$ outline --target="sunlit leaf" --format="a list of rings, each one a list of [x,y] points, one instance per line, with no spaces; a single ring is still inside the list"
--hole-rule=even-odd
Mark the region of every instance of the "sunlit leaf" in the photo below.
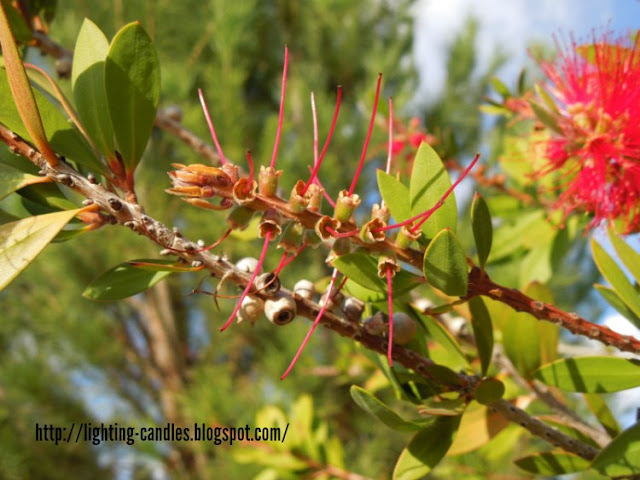
[[[414,160],[409,189],[412,214],[416,215],[425,212],[435,206],[445,193],[451,186],[451,181],[448,173],[444,167],[442,160],[431,146],[423,142],[419,148]],[[445,228],[455,231],[457,222],[457,207],[453,191],[442,206],[422,225],[421,229],[427,239],[432,239],[439,232]]]
[[[0,225],[0,290],[10,283],[21,271],[25,269],[57,234],[81,209],[70,210],[32,217]]]
[[[378,185],[382,198],[387,206],[392,217],[398,223],[411,218],[412,214],[408,187],[403,184],[393,176],[388,174],[381,170],[377,170],[377,177]]]
[[[610,393],[640,386],[640,366],[638,361],[616,357],[605,357],[595,356],[593,357],[565,358],[543,366],[534,375],[538,380],[566,391],[592,393]]]
[[[154,271],[137,268],[132,266],[127,263],[123,263],[105,272],[91,283],[83,292],[83,296],[92,300],[99,300],[104,301],[117,300],[131,296],[146,290],[172,273],[169,271]]]
[[[475,402],[471,402],[462,417],[458,433],[455,441],[447,454],[449,456],[464,454],[475,450],[486,444],[505,428],[509,425],[508,421],[498,413],[493,413],[486,407]]]
[[[635,425],[624,431],[602,450],[593,461],[591,466],[598,471],[611,477],[627,475],[637,475],[640,471],[640,423]]]
[[[355,385],[350,388],[350,394],[357,405],[365,411],[375,417],[388,427],[397,431],[410,432],[418,431],[425,426],[422,424],[406,420],[397,414],[390,408],[369,392]]]
[[[612,228],[608,228],[608,237],[614,247],[616,252],[624,265],[629,271],[636,283],[640,283],[640,254],[637,252],[617,235],[615,233]]]
[[[640,317],[635,314],[624,302],[616,292],[612,289],[603,285],[598,284],[594,284],[594,287],[607,302],[634,325],[638,328],[640,328]]]
[[[545,475],[549,476],[558,475],[562,475],[586,470],[590,467],[590,462],[576,455],[560,451],[558,452],[547,452],[539,453],[518,459],[514,463],[523,470],[540,475]]]
[[[612,437],[619,435],[621,430],[618,422],[606,403],[603,397],[598,394],[591,393],[589,394],[582,394],[589,408],[595,416],[600,424],[604,427],[608,434]]]
[[[0,164],[0,199],[26,186],[38,183],[49,182],[48,178],[27,173],[5,164]]]
[[[377,273],[377,263],[374,257],[368,254],[360,252],[354,252],[340,256],[333,260],[333,266],[354,282],[367,289],[376,292],[386,293],[387,290],[386,279],[380,278]],[[420,278],[405,271],[400,271],[393,277],[392,284],[394,293],[399,294],[406,292],[420,284]]]
[[[434,237],[425,251],[423,268],[425,276],[431,285],[451,296],[463,296],[467,293],[468,283],[468,268],[465,255],[461,245],[452,231],[448,229],[444,229]]]
[[[107,101],[118,148],[126,164],[130,167],[135,167],[141,158],[152,130],[160,95],[160,69],[155,49],[149,36],[137,21],[123,27],[112,40],[106,59],[105,68],[105,85]]]

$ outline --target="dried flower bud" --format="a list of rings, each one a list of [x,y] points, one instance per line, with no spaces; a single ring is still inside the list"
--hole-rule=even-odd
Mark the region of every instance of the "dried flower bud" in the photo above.
[[[353,297],[346,297],[343,303],[342,309],[346,317],[350,320],[354,322],[358,322],[361,318],[364,310],[364,303],[360,300]]]
[[[278,246],[289,253],[293,253],[297,251],[302,244],[305,230],[301,223],[296,221],[291,221],[285,228],[283,234],[280,239]]]
[[[258,259],[251,257],[245,257],[238,261],[235,266],[239,270],[243,272],[249,273],[253,273],[258,263]]]
[[[289,207],[293,213],[300,213],[304,211],[307,207],[309,203],[309,199],[308,192],[303,193],[305,189],[305,182],[299,179],[294,186],[291,192],[289,202]]]
[[[265,315],[270,322],[276,325],[284,325],[290,323],[295,317],[297,313],[297,307],[294,298],[290,295],[280,290],[273,298],[266,299],[265,304]]]
[[[272,296],[279,292],[281,287],[281,283],[277,275],[272,272],[268,272],[263,274],[262,274],[256,279],[255,284],[257,290],[264,293],[269,296]]]
[[[234,185],[238,180],[239,178],[239,168],[238,166],[227,161],[226,163],[225,163],[220,167],[226,174],[229,178]]]
[[[333,237],[332,233],[326,229],[328,227],[336,231],[340,228],[341,222],[334,218],[325,215],[317,221],[314,229],[316,233],[321,240],[327,240]]]
[[[311,184],[308,188],[306,194],[309,198],[308,210],[310,211],[319,212],[321,209],[323,197],[323,189],[315,184]]]
[[[175,188],[171,189],[171,193],[180,194],[183,189],[187,195],[194,196],[213,196],[212,188],[223,188],[231,186],[234,183],[229,175],[221,168],[209,166],[201,164],[194,164],[186,166],[178,163],[171,164],[177,170],[168,172]],[[202,191],[201,195],[193,195],[194,187]]]
[[[334,212],[334,216],[339,222],[348,223],[355,210],[361,202],[359,195],[355,194],[349,195],[348,190],[341,190],[339,194]]]
[[[273,167],[269,167],[261,166],[258,181],[260,194],[266,196],[275,196],[277,191],[278,184],[279,178],[282,173],[282,170],[276,171]]]
[[[271,232],[271,239],[273,239],[282,233],[282,229],[280,225],[280,219],[281,217],[279,212],[272,208],[268,208],[263,214],[262,219],[259,225],[259,234],[260,238],[266,238],[267,232]]]
[[[312,301],[313,297],[315,293],[315,289],[313,284],[310,280],[302,279],[295,284],[293,288],[294,293],[307,300]]]
[[[423,232],[419,230],[415,232],[411,232],[407,226],[403,226],[399,232],[396,238],[396,243],[398,247],[402,248],[406,248],[414,241],[418,240]]]
[[[226,219],[228,223],[233,230],[245,230],[247,227],[255,212],[255,211],[249,208],[241,206],[235,206],[231,211]]]
[[[380,206],[377,203],[373,205],[371,219],[379,219],[386,224],[387,224],[390,218],[390,213],[388,208],[386,205]]]
[[[250,182],[248,178],[241,178],[234,184],[233,189],[233,197],[236,203],[240,205],[244,205],[249,203],[255,200],[257,192],[258,187],[257,182],[253,181]]]
[[[412,341],[415,337],[417,332],[417,325],[414,319],[407,314],[402,312],[398,312],[393,315],[393,344],[405,345]]]
[[[385,231],[375,231],[386,226],[386,222],[378,218],[375,218],[365,224],[364,224],[360,231],[360,239],[366,243],[384,242],[386,238]]]
[[[250,322],[253,326],[264,312],[264,301],[260,297],[248,295],[242,301],[241,306],[237,314],[237,323],[241,323],[246,320]]]
[[[381,278],[386,278],[387,272],[387,268],[390,267],[391,274],[392,278],[401,269],[398,263],[394,252],[388,252],[381,255],[378,260],[378,276]]]

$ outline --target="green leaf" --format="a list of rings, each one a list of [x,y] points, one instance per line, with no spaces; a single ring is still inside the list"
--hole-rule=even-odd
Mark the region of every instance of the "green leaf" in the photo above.
[[[499,400],[504,396],[505,390],[505,385],[500,380],[492,378],[488,378],[478,381],[474,390],[474,396],[477,402],[483,405],[488,405]]]
[[[424,424],[417,423],[405,420],[372,394],[366,390],[353,384],[350,389],[350,394],[357,405],[365,411],[375,417],[388,427],[394,430],[406,432],[414,432],[419,430],[424,427]]]
[[[44,95],[38,89],[34,89],[33,93],[44,126],[44,130],[52,148],[61,155],[66,157],[90,168],[97,172],[104,172],[104,167],[96,158],[90,147],[79,132],[73,127],[61,111]],[[33,140],[20,118],[17,107],[11,96],[6,70],[0,67],[0,122],[26,140]]]
[[[0,163],[0,199],[16,191],[29,185],[49,181],[45,177],[34,175],[27,173],[8,165]]]
[[[640,283],[640,256],[637,252],[618,236],[614,232],[610,227],[608,230],[608,236],[617,253],[625,267],[627,268],[634,279],[636,283]]]
[[[422,404],[419,407],[419,411],[421,415],[445,416],[457,416],[462,415],[466,407],[466,402],[464,398],[447,399],[445,398],[430,398],[424,400]]]
[[[640,424],[636,424],[623,432],[604,448],[592,462],[591,467],[606,475],[613,477],[627,475],[637,475],[640,471]]]
[[[12,7],[9,0],[1,0],[8,18],[9,23],[18,43],[28,43],[32,38],[31,31],[24,18],[16,9]]]
[[[442,324],[430,316],[417,314],[422,326],[426,331],[426,336],[430,343],[429,351],[429,357],[440,366],[445,366],[456,371],[468,368],[469,364],[458,342]],[[431,343],[435,341],[435,345]]]
[[[451,181],[442,161],[433,148],[426,143],[422,143],[415,157],[410,182],[410,196],[412,215],[417,215],[430,209],[438,203],[444,194],[451,186]],[[422,225],[421,229],[427,240],[434,238],[438,232],[445,228],[455,231],[457,222],[457,208],[454,193],[452,192],[442,206]]]
[[[443,416],[437,417],[433,423],[419,431],[411,440],[408,445],[402,452],[394,469],[393,480],[413,480],[421,479],[437,466],[449,449],[452,443],[460,422],[460,417]]]
[[[83,23],[77,39],[73,58],[72,81],[73,94],[78,114],[87,132],[97,147],[105,156],[110,157],[114,155],[113,130],[107,102],[105,86],[105,61],[109,48],[109,42],[101,30],[90,19],[85,19]]]
[[[636,316],[640,316],[640,296],[620,267],[616,263],[593,238],[591,244],[593,257],[598,269],[613,288],[617,294],[622,300]]]
[[[505,98],[510,98],[511,94],[508,87],[497,77],[491,77],[490,80],[491,84],[495,91]]]
[[[109,110],[119,151],[129,168],[135,167],[141,158],[152,130],[160,95],[160,70],[156,52],[149,36],[137,21],[123,27],[115,36],[110,46],[105,65],[105,87]]]
[[[530,99],[529,103],[537,118],[547,127],[553,131],[562,135],[562,131],[558,125],[556,119],[553,114],[542,105],[535,101],[531,100]]]
[[[468,271],[466,259],[462,247],[454,234],[450,229],[446,228],[435,236],[425,251],[423,266],[425,276],[431,285],[451,296],[463,296],[467,294],[468,280]]]
[[[640,385],[640,366],[637,361],[616,357],[607,357],[595,356],[593,357],[565,358],[543,366],[534,375],[538,380],[566,391],[592,393],[606,393],[615,392],[635,387]]]
[[[626,318],[638,328],[640,328],[640,317],[635,314],[623,301],[617,293],[612,289],[603,285],[598,284],[594,284],[595,288],[606,301],[622,315]]]
[[[515,460],[514,463],[519,467],[524,470],[535,474],[551,476],[556,475],[562,475],[587,470],[590,466],[590,462],[576,455],[563,452],[543,452]]]
[[[491,361],[494,343],[492,321],[489,313],[483,301],[480,297],[474,297],[469,302],[469,307],[471,315],[471,320],[481,365],[481,371],[483,375],[486,375],[488,369]]]
[[[244,464],[257,464],[281,470],[292,471],[303,471],[308,468],[307,464],[303,460],[296,458],[291,452],[271,452],[256,448],[239,448],[234,450],[233,458],[236,462]]]
[[[97,300],[106,301],[123,299],[141,292],[151,287],[172,273],[169,271],[153,271],[134,267],[125,262],[105,272],[91,283],[83,292],[83,296],[92,300]]]
[[[334,258],[332,265],[352,281],[369,290],[386,295],[387,289],[386,280],[379,277],[377,273],[377,263],[375,258],[367,253],[358,252],[354,252]],[[418,277],[407,272],[401,270],[392,279],[393,294],[400,295],[416,287],[420,284]]]
[[[0,225],[0,290],[10,283],[51,241],[57,234],[81,209],[75,209],[66,211],[31,217],[13,222]]]
[[[474,401],[469,404],[462,417],[456,438],[447,455],[452,456],[463,454],[473,451],[487,444],[504,429],[509,425],[509,421],[496,412],[491,412],[490,409]]]
[[[486,203],[480,195],[476,193],[471,208],[471,217],[473,234],[480,266],[482,268],[484,268],[491,249],[493,233],[493,229],[492,225],[490,212]]]
[[[18,112],[25,128],[29,132],[29,136],[37,148],[51,164],[57,164],[57,157],[47,140],[38,108],[31,86],[21,59],[16,40],[10,26],[10,20],[7,15],[4,3],[0,1],[0,45],[2,49],[2,56],[6,69],[9,94],[8,100]],[[4,97],[7,93],[3,91],[0,97]]]
[[[602,425],[610,436],[614,437],[620,434],[620,427],[615,417],[609,408],[601,395],[595,394],[582,394],[589,408],[595,416],[600,424]]]
[[[392,216],[396,223],[398,223],[411,218],[412,214],[409,195],[409,189],[395,177],[388,174],[381,170],[377,170],[377,180],[380,193]]]

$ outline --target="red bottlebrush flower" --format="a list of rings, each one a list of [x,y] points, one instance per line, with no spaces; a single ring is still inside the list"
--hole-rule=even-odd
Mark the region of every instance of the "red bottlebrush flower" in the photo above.
[[[569,48],[560,48],[559,58],[553,63],[541,61],[541,66],[548,79],[547,88],[557,108],[551,114],[555,129],[545,146],[548,164],[535,173],[540,176],[559,170],[564,177],[560,186],[562,190],[554,206],[568,214],[574,210],[585,211],[594,216],[590,228],[604,221],[622,220],[627,233],[640,229],[640,113],[640,35],[636,35],[634,43],[622,38],[612,39],[608,33],[599,40],[594,38],[592,44],[578,45],[573,40]]]

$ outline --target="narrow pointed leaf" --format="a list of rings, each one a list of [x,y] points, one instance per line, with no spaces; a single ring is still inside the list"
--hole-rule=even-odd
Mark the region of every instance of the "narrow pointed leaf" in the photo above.
[[[486,203],[480,195],[476,194],[473,201],[471,209],[471,217],[473,234],[480,266],[483,269],[490,253],[492,243],[493,231],[490,212]]]
[[[90,19],[85,19],[78,36],[74,53],[72,73],[72,84],[73,94],[78,114],[85,128],[99,150],[106,156],[114,156],[113,130],[107,102],[105,86],[105,61],[109,48],[109,42],[101,30]]]
[[[417,215],[426,211],[436,205],[451,185],[451,181],[441,159],[432,147],[423,142],[419,148],[414,161],[409,187],[412,215]],[[452,192],[442,206],[422,225],[421,229],[427,239],[433,239],[444,227],[455,231],[457,222],[457,208],[454,193]]]
[[[578,358],[565,358],[543,366],[535,372],[535,378],[547,384],[566,391],[590,393],[610,393],[640,386],[640,365],[639,361],[615,357],[580,357]]]
[[[548,476],[561,475],[587,470],[590,466],[590,462],[576,455],[563,452],[543,452],[515,460],[515,464],[522,469],[535,474]]]
[[[169,260],[147,259],[139,259],[126,262],[129,265],[136,268],[151,271],[182,272],[189,272],[202,270],[202,267],[193,267],[185,265],[186,264]]]
[[[122,299],[137,294],[151,287],[172,273],[169,271],[154,271],[137,268],[126,263],[123,263],[105,272],[88,286],[83,293],[83,296],[92,300],[110,301]]]
[[[496,412],[492,413],[490,409],[475,402],[471,402],[463,414],[456,439],[446,456],[453,456],[467,453],[475,450],[490,442],[499,433],[509,425],[509,421]]]
[[[483,301],[480,297],[474,297],[469,302],[469,307],[471,314],[472,325],[481,364],[481,371],[483,375],[486,375],[488,369],[491,361],[494,343],[492,321],[489,313]]]
[[[468,269],[466,259],[462,247],[453,232],[449,229],[444,229],[434,237],[425,252],[423,266],[425,276],[431,285],[451,296],[462,296],[466,295],[468,286]]]
[[[592,463],[591,467],[608,476],[613,477],[628,475],[637,475],[640,471],[640,424],[635,424],[617,437],[599,453]]]
[[[26,43],[32,40],[32,36],[31,31],[24,18],[16,9],[11,6],[10,0],[1,0],[5,9],[9,23],[16,39],[20,43]]]
[[[409,198],[409,189],[397,179],[393,176],[388,174],[381,170],[377,170],[377,177],[378,185],[382,198],[387,206],[395,222],[398,223],[411,218],[412,214]]]
[[[46,137],[38,109],[28,77],[24,68],[5,8],[4,4],[0,1],[0,42],[8,80],[11,92],[21,119],[37,149],[44,155],[48,162],[55,165],[58,160]]]
[[[105,65],[105,85],[109,111],[119,151],[129,168],[135,167],[141,158],[152,130],[160,94],[160,70],[155,49],[149,36],[137,21],[123,27],[115,36],[110,46]]]
[[[386,294],[387,289],[386,284],[386,280],[379,277],[377,273],[377,262],[372,256],[364,253],[356,252],[343,255],[334,259],[332,265],[352,281],[369,290]],[[394,293],[399,294],[405,293],[413,288],[417,287],[420,283],[419,277],[400,270],[393,278],[392,283]]]
[[[51,241],[62,228],[82,209],[75,209],[32,217],[0,225],[0,290],[10,283]]]
[[[604,427],[608,434],[612,437],[619,435],[621,431],[619,424],[612,412],[609,408],[602,395],[596,394],[582,394],[589,408],[595,416],[600,424]]]
[[[440,399],[430,398],[423,401],[422,405],[419,406],[418,410],[421,415],[446,416],[457,416],[462,415],[466,407],[466,402],[464,398],[448,399]]]
[[[593,238],[591,244],[593,257],[598,269],[613,288],[617,294],[635,315],[640,316],[640,296],[631,283],[621,268],[616,263]]]
[[[421,479],[437,466],[451,446],[460,422],[460,417],[443,416],[435,419],[432,424],[419,431],[411,440],[398,459],[393,474],[393,480],[416,480]]]
[[[420,430],[424,425],[406,420],[397,414],[381,401],[369,392],[355,385],[350,388],[350,394],[357,405],[365,411],[375,417],[388,427],[397,431],[410,432],[414,432]]]
[[[616,292],[612,289],[603,285],[595,284],[594,287],[606,301],[622,315],[632,323],[636,328],[640,328],[640,317],[635,314],[625,303]]]
[[[28,185],[39,183],[47,182],[50,180],[45,177],[30,174],[5,164],[0,164],[0,199]]]
[[[636,283],[640,283],[640,254],[614,233],[611,227],[608,231],[608,236],[617,253],[625,267],[627,268],[634,279]]]

